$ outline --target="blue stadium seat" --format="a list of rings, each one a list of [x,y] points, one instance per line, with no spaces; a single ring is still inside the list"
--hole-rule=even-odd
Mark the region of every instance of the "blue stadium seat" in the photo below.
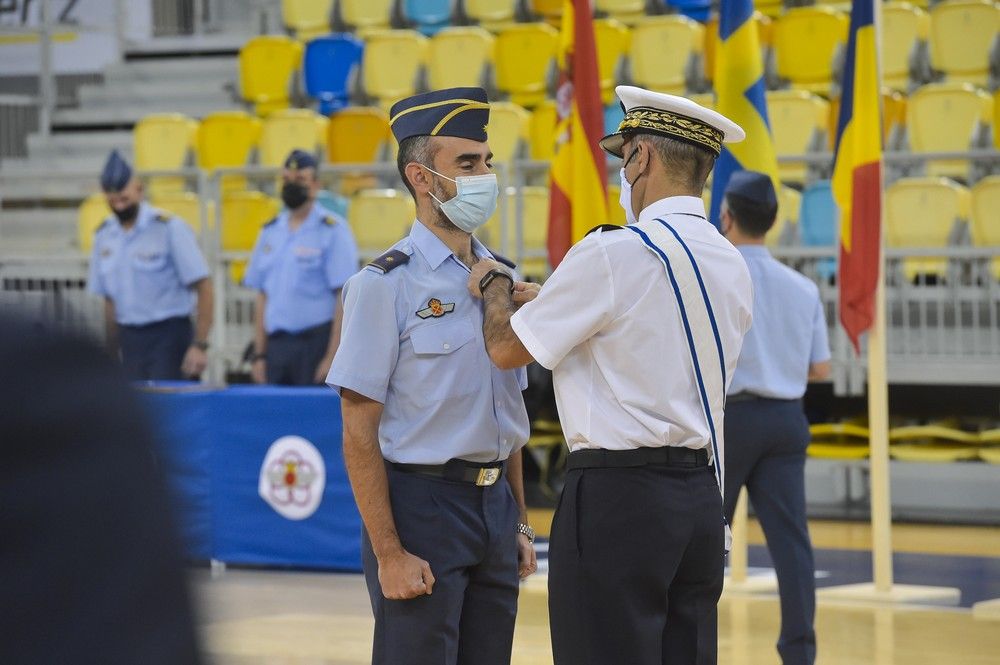
[[[604,121],[605,135],[616,133],[621,122],[624,118],[624,113],[619,103],[614,103],[606,106],[604,110]]]
[[[802,194],[799,227],[801,243],[806,246],[825,247],[833,247],[839,243],[837,226],[839,215],[836,203],[833,197],[830,181],[819,181],[807,187]],[[828,281],[836,275],[836,259],[823,259],[817,266],[817,274]]]
[[[319,101],[318,111],[324,115],[328,115],[348,105],[351,85],[361,61],[363,50],[363,42],[350,34],[333,34],[317,38],[307,43],[304,59],[304,73],[306,93]]]
[[[453,0],[405,0],[402,9],[406,20],[415,25],[413,27],[426,36],[432,36],[445,27],[452,24]]]
[[[675,9],[681,14],[701,23],[705,23],[708,21],[712,4],[710,0],[663,0],[664,6],[669,9]]]

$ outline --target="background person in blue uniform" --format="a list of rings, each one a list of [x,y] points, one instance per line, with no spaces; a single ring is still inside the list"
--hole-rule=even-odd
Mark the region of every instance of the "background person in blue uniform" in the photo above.
[[[353,237],[346,220],[315,202],[319,186],[316,160],[310,153],[294,149],[285,160],[281,195],[286,208],[261,230],[243,282],[258,292],[255,305],[255,332],[252,377],[255,382],[292,385],[323,384],[338,345],[343,310],[340,292],[346,280],[358,270],[358,255]]]
[[[422,94],[401,101],[391,108],[391,127],[399,143],[398,170],[416,202],[417,218],[409,234],[345,285],[343,337],[326,382],[341,393],[344,428],[344,459],[363,522],[363,565],[375,619],[373,663],[384,665],[509,665],[520,577],[533,573],[536,565],[523,497],[521,451],[530,431],[521,391],[527,386],[524,369],[501,371],[490,364],[482,334],[482,307],[465,289],[472,264],[495,257],[471,235],[495,210],[498,190],[486,134],[490,111],[484,89],[458,88]]]
[[[764,245],[765,235],[774,223],[778,204],[771,178],[761,173],[746,171],[731,176],[721,208],[721,229],[746,259],[754,289],[754,323],[745,340],[728,396],[724,428],[727,445],[724,506],[727,521],[732,519],[741,486],[745,485],[765,535],[778,578],[782,619],[777,648],[785,665],[812,665],[816,656],[814,564],[805,511],[804,468],[809,432],[801,401],[808,381],[826,379],[830,370],[827,324],[816,284],[773,258]]]
[[[198,377],[207,365],[208,340],[213,315],[213,291],[207,265],[191,228],[179,218],[149,206],[144,200],[142,185],[116,150],[107,159],[100,181],[113,214],[96,230],[89,270],[88,287],[91,292],[104,297],[108,348],[114,357],[120,356],[128,377],[133,380],[173,380]],[[195,298],[197,302],[196,320],[193,332],[190,317]]]

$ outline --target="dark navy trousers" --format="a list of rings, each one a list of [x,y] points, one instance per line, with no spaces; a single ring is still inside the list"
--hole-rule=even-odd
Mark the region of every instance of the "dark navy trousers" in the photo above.
[[[191,320],[186,317],[176,317],[153,323],[139,326],[118,325],[119,341],[123,365],[127,378],[132,381],[153,380],[178,380],[189,378],[182,375],[181,367],[185,355],[192,342],[193,334]]]
[[[331,321],[296,333],[276,332],[268,336],[266,370],[268,384],[307,386],[315,384],[315,372],[328,347],[331,333]]]
[[[505,476],[488,488],[403,472],[387,467],[389,491],[396,528],[404,549],[428,562],[435,579],[432,594],[408,600],[389,600],[383,596],[378,578],[378,566],[366,531],[362,539],[362,562],[375,620],[372,665],[510,665],[519,587],[516,528],[518,511]]]
[[[746,485],[750,501],[761,524],[778,579],[781,610],[781,630],[777,646],[784,665],[813,665],[816,653],[816,638],[814,630],[815,600],[815,569],[805,510],[804,466],[809,437],[808,423],[800,400],[758,399],[727,403],[725,417],[725,493],[724,508],[727,520],[731,522],[741,486]]]
[[[717,604],[722,591],[724,566],[724,530],[721,495],[711,466],[684,468],[652,465],[634,468],[571,468],[552,524],[549,559],[549,614],[555,665],[715,665],[717,661]]]

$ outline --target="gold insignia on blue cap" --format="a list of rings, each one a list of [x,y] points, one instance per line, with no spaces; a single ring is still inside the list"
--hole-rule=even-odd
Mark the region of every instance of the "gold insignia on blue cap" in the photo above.
[[[396,103],[391,110],[390,126],[398,142],[416,136],[450,136],[470,139],[481,142],[486,141],[490,106],[484,89],[469,87],[435,91],[411,97]]]
[[[723,132],[708,124],[685,116],[653,108],[638,107],[627,111],[618,128],[618,133],[631,131],[658,133],[706,148],[718,155],[720,154],[723,140]]]

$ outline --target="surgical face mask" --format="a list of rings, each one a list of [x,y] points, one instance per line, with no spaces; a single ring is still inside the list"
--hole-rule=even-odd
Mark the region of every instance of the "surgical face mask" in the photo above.
[[[467,233],[472,233],[485,224],[496,210],[499,191],[497,177],[494,173],[474,176],[460,176],[454,179],[439,173],[427,167],[432,173],[456,183],[457,193],[455,197],[443,202],[431,193],[432,198],[439,204],[441,210],[456,227]]]
[[[139,210],[139,203],[134,203],[121,209],[113,209],[113,212],[121,223],[128,223],[133,221],[137,218]]]
[[[307,186],[296,182],[285,182],[282,188],[281,195],[282,200],[289,209],[296,209],[305,203],[309,197],[309,190]]]
[[[629,183],[625,174],[626,167],[631,160],[637,154],[638,150],[637,148],[624,164],[620,171],[620,197],[619,202],[626,214],[626,221],[629,225],[637,223],[637,218],[633,211],[631,199],[632,187],[632,183]]]

